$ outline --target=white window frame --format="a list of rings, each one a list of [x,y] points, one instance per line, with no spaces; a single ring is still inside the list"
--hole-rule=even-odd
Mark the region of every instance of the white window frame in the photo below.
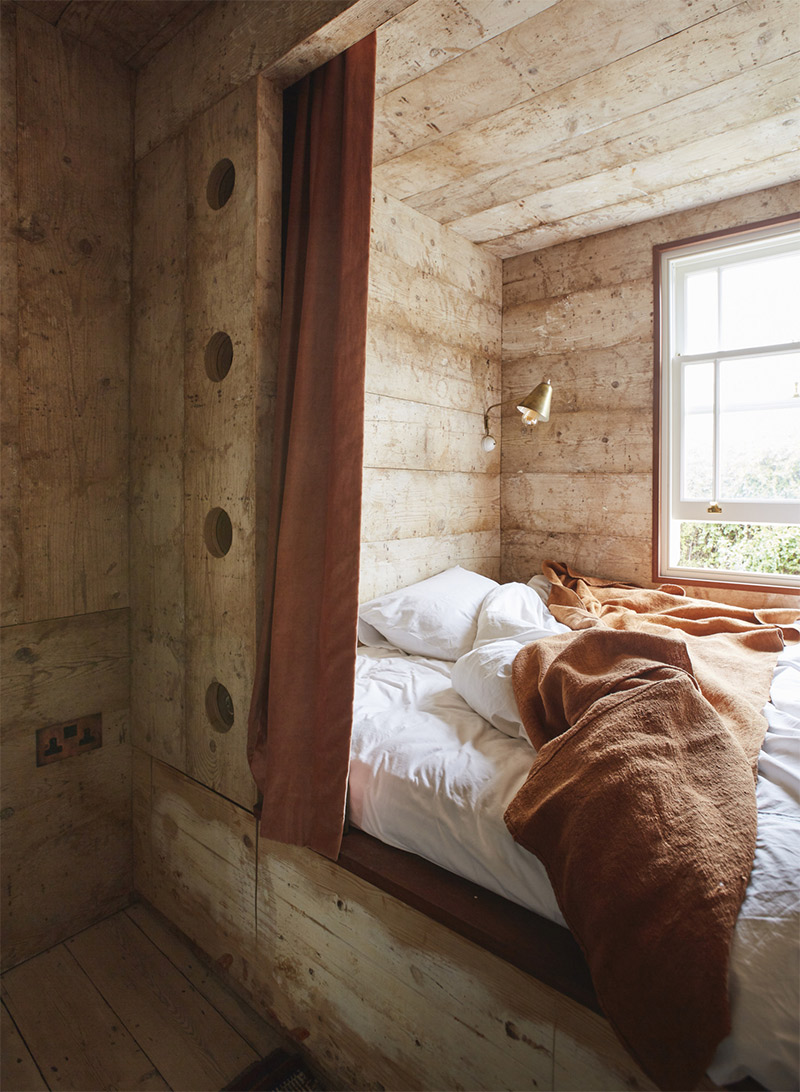
[[[734,501],[716,496],[700,501],[682,497],[681,466],[682,437],[681,432],[683,379],[686,365],[702,362],[713,362],[717,392],[719,388],[720,367],[724,360],[800,352],[800,342],[762,346],[741,346],[728,350],[688,355],[682,353],[685,318],[685,279],[688,274],[733,263],[749,252],[760,258],[787,252],[800,245],[800,218],[794,217],[731,234],[707,236],[702,239],[655,248],[657,284],[656,314],[660,322],[657,345],[660,350],[657,401],[660,447],[656,453],[659,472],[655,511],[658,552],[655,567],[655,578],[676,578],[689,583],[721,582],[740,586],[759,585],[800,588],[800,576],[684,567],[669,564],[669,558],[678,554],[679,521],[800,524],[800,503],[773,501]],[[715,414],[714,489],[719,487],[718,439]],[[709,507],[722,502],[722,513],[709,512]],[[800,429],[800,405],[798,401],[798,425]]]

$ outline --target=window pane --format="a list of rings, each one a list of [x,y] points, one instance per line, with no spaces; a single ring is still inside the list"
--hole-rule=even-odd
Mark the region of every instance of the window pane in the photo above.
[[[720,362],[720,497],[741,500],[800,500],[800,395],[794,397],[795,379],[800,380],[800,353],[786,356]]]
[[[683,445],[682,480],[682,498],[689,500],[708,499],[713,497],[713,444],[714,366],[712,362],[686,365],[683,371],[683,404],[684,412],[682,433]]]
[[[681,351],[686,355],[715,351],[718,347],[718,275],[716,269],[687,274],[685,278],[685,324],[684,345]]]
[[[800,254],[789,254],[723,267],[721,274],[721,348],[726,349],[784,343],[800,340]]]
[[[679,566],[702,569],[718,569],[735,572],[763,573],[771,575],[800,575],[800,526],[681,521],[680,526],[680,554],[678,562]]]

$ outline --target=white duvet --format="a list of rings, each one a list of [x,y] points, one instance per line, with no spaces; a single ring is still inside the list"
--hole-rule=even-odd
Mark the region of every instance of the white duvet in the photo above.
[[[527,585],[501,585],[485,598],[473,650],[455,662],[412,656],[388,647],[358,650],[350,780],[350,819],[357,827],[389,844],[415,853],[563,925],[563,919],[541,861],[514,842],[503,821],[505,808],[524,782],[535,754],[521,727],[510,683],[510,664],[521,645],[562,629]],[[750,881],[734,935],[730,972],[733,1029],[721,1046],[708,1073],[717,1084],[731,1083],[749,1074],[770,1090],[798,1088],[800,987],[800,650],[796,646],[780,655],[766,714],[769,727],[759,759],[757,851]]]

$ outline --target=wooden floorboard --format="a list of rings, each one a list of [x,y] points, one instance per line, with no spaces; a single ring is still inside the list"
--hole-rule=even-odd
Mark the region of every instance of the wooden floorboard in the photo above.
[[[50,1089],[78,1092],[113,1089],[138,1090],[167,1088],[148,1057],[65,946],[61,944],[7,972],[2,979],[3,999]],[[95,926],[82,936],[95,934]]]
[[[255,1012],[238,994],[199,957],[192,945],[161,916],[145,904],[136,904],[5,973],[2,978],[2,1092],[35,1092],[40,1089],[104,1092],[109,1089],[127,1090],[166,1089],[216,1092],[236,1078],[248,1065],[287,1043],[281,1032]]]
[[[48,1088],[26,1044],[18,1030],[4,1002],[0,1006],[0,1081],[4,1090],[16,1090],[30,1092],[39,1092]]]
[[[287,1047],[286,1039],[273,1025],[266,1021],[209,968],[196,953],[194,949],[163,916],[141,901],[128,908],[127,914],[172,963],[203,995],[254,1050],[261,1058],[280,1047]]]

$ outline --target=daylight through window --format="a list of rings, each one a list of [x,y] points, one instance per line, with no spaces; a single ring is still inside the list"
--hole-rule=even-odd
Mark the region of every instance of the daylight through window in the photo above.
[[[660,249],[661,387],[660,575],[686,579],[706,577],[744,583],[800,584],[800,224],[797,220],[731,237]]]

